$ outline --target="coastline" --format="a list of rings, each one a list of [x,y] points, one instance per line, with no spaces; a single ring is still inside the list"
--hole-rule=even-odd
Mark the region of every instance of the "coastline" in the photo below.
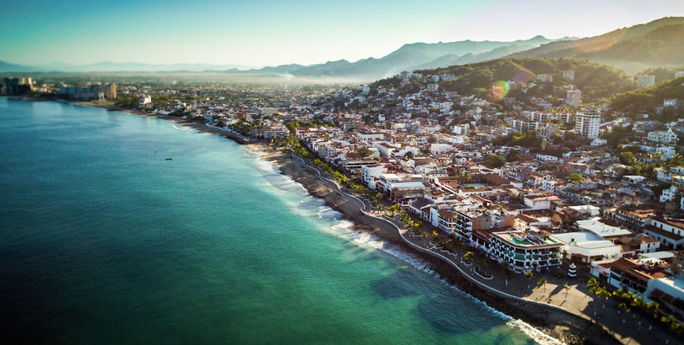
[[[334,190],[328,182],[324,181],[294,159],[263,144],[250,144],[244,146],[255,152],[263,159],[272,163],[281,173],[299,183],[314,197],[323,199],[326,205],[341,213],[355,224],[354,229],[364,231],[396,246],[405,252],[413,254],[428,264],[433,271],[442,279],[499,312],[522,321],[553,338],[568,344],[619,344],[617,340],[594,323],[567,312],[547,308],[529,303],[511,300],[492,293],[465,279],[459,272],[442,260],[411,247],[405,243],[395,227],[366,215],[361,211],[362,205],[357,201]],[[193,122],[179,118],[119,108],[91,102],[72,102],[61,100],[59,101],[80,106],[86,106],[169,120],[205,133],[217,134],[227,138],[228,132],[212,127],[200,122]],[[37,101],[54,101],[54,99],[38,99]],[[30,100],[37,100],[32,98],[20,98]]]
[[[334,190],[328,182],[321,179],[292,158],[265,145],[259,144],[245,145],[250,150],[255,152],[263,159],[270,162],[284,175],[301,184],[312,196],[324,200],[326,205],[341,213],[355,224],[355,230],[365,231],[389,243],[403,251],[418,257],[424,262],[443,280],[497,311],[514,319],[520,320],[546,335],[566,344],[620,344],[614,337],[606,333],[599,327],[588,321],[570,313],[543,307],[529,303],[511,300],[492,293],[465,279],[459,272],[442,260],[411,247],[404,242],[396,229],[388,224],[370,217],[361,212],[361,206],[359,202]]]

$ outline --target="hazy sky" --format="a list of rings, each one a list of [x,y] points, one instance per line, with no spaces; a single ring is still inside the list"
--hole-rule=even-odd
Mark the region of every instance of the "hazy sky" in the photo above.
[[[684,16],[684,0],[486,0],[470,1],[462,0],[382,1],[364,0],[308,1],[290,0],[270,1],[156,0],[152,1],[134,0],[84,1],[70,0],[0,0],[0,60],[19,64],[34,64],[58,61],[80,64],[104,61],[158,63],[196,63],[237,64],[253,66],[293,63],[309,64],[344,58],[353,61],[371,56],[380,58],[406,43],[470,40],[505,40],[526,39],[539,34],[552,38],[567,36],[585,37],[667,16]]]

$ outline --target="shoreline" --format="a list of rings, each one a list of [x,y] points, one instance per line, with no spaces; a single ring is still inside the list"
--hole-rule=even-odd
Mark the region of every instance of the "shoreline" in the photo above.
[[[375,219],[363,213],[361,203],[336,191],[330,186],[330,182],[325,181],[303,166],[296,160],[261,143],[251,143],[243,146],[255,152],[263,159],[272,163],[284,175],[301,184],[311,196],[324,200],[326,205],[339,212],[347,219],[354,223],[354,230],[364,231],[396,246],[403,251],[416,256],[429,265],[439,278],[485,304],[489,307],[516,320],[521,320],[542,333],[566,344],[620,344],[618,340],[595,323],[568,312],[549,308],[527,302],[513,300],[493,293],[473,283],[446,262],[436,257],[408,245],[402,237],[396,227],[390,226],[387,222]],[[20,97],[11,98],[38,101],[57,101],[80,106],[86,106],[168,120],[206,133],[217,134],[240,144],[244,144],[228,136],[229,132],[198,122],[188,121],[181,118],[149,113],[90,102],[78,102],[55,99]]]
[[[392,244],[404,252],[416,256],[433,270],[439,278],[495,310],[515,320],[520,320],[547,336],[566,344],[620,344],[615,338],[607,334],[599,327],[595,327],[588,321],[567,312],[546,308],[530,303],[510,300],[487,291],[464,278],[459,272],[442,260],[411,247],[403,240],[396,229],[387,223],[379,221],[360,212],[360,203],[336,191],[328,184],[301,165],[294,159],[263,144],[251,144],[245,146],[250,150],[255,152],[263,159],[270,162],[285,176],[300,184],[314,197],[324,200],[326,205],[339,212],[347,219],[354,223],[354,229],[364,231]]]

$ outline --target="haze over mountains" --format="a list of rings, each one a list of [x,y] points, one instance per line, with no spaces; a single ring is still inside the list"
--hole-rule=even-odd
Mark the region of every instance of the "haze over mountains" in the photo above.
[[[632,73],[640,71],[650,67],[664,67],[684,64],[684,17],[667,17],[644,24],[618,29],[602,35],[574,40],[560,41],[549,43],[536,48],[513,54],[509,57],[544,57],[548,58],[571,57],[585,58],[597,62],[611,65]]]
[[[406,70],[429,69],[488,61],[506,57],[543,57],[550,58],[573,57],[583,58],[617,67],[631,73],[636,73],[651,67],[664,67],[680,65],[684,62],[684,17],[670,17],[626,28],[618,29],[602,35],[580,39],[566,38],[554,40],[539,36],[526,40],[510,41],[469,41],[406,44],[395,51],[383,57],[362,59],[355,62],[344,60],[329,61],[321,64],[308,65],[290,64],[256,69],[244,66],[203,64],[153,64],[104,62],[85,65],[76,65],[61,63],[31,66],[5,63],[0,60],[0,72],[27,72],[40,71],[85,72],[147,71],[151,72],[172,71],[202,72],[209,71],[248,77],[252,75],[289,75],[301,77],[325,77],[355,80],[373,80],[393,75]]]

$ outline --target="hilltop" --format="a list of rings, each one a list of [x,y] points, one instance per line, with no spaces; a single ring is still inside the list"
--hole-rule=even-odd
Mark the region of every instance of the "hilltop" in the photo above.
[[[484,96],[496,81],[507,81],[511,88],[508,95],[519,98],[525,98],[534,97],[545,94],[556,94],[560,97],[565,97],[563,85],[570,85],[582,91],[584,102],[591,102],[603,99],[633,88],[633,81],[626,76],[624,72],[612,67],[574,58],[551,59],[541,58],[526,58],[522,59],[505,58],[480,63],[425,70],[415,71],[424,79],[439,76],[439,88],[448,91],[453,91],[465,96],[470,95]],[[401,88],[402,80],[400,76],[396,76],[376,82],[373,86],[389,86],[397,88]],[[553,81],[546,83],[534,82],[535,77],[543,74],[550,76]],[[566,81],[563,77],[563,71],[574,71],[574,81]],[[411,83],[406,83],[403,88],[412,89]],[[522,90],[522,85],[526,85],[526,91]]]
[[[651,119],[661,120],[666,122],[678,119],[684,117],[684,106],[660,108],[665,100],[672,99],[679,102],[684,102],[684,77],[679,77],[655,85],[650,87],[642,88],[615,95],[611,100],[611,109],[617,111],[635,115],[645,113],[651,115]]]
[[[684,59],[684,17],[667,17],[647,23],[619,29],[597,36],[573,40],[566,40],[548,43],[536,48],[512,54],[508,57],[517,58],[542,57],[552,58],[569,57],[585,58],[594,61],[611,65],[633,73],[651,67],[658,67],[680,65]]]

